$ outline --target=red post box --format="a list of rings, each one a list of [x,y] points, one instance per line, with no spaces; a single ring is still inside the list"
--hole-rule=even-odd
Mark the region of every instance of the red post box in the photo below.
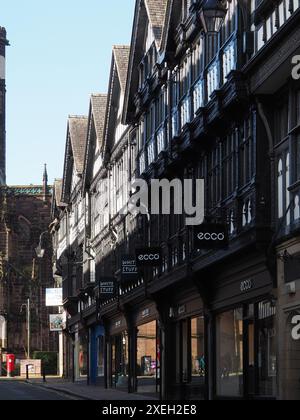
[[[7,362],[7,376],[10,377],[11,377],[12,373],[15,369],[15,356],[11,354],[7,354],[6,358]]]

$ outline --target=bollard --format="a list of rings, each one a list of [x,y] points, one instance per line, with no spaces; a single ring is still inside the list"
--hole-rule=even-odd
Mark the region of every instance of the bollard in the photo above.
[[[44,366],[43,369],[43,383],[46,383],[46,370]]]
[[[26,380],[29,380],[29,365],[26,365]]]

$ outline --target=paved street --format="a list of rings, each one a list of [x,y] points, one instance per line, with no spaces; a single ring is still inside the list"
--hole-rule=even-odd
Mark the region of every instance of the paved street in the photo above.
[[[5,381],[0,381],[0,400],[8,400],[12,401],[16,400],[40,400],[44,401],[49,400],[67,400],[74,399],[55,392],[47,389],[43,389],[23,382],[11,381],[3,380]]]

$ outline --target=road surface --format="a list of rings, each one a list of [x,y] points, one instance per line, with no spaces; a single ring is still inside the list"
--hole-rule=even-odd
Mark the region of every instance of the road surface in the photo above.
[[[3,400],[15,401],[20,400],[32,400],[36,401],[41,400],[41,401],[52,400],[52,401],[57,400],[69,400],[74,399],[61,394],[46,389],[42,389],[36,386],[20,382],[14,381],[0,381],[0,401]]]

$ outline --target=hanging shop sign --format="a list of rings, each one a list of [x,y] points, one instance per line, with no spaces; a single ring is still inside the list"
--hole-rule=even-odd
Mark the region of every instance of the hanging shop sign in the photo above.
[[[152,266],[158,266],[162,264],[162,253],[160,248],[155,248],[151,247],[149,248],[141,248],[136,250],[136,263],[138,267]]]
[[[61,288],[55,288],[53,289],[46,289],[46,307],[56,307],[63,306],[63,289]]]
[[[211,224],[205,223],[195,228],[195,247],[198,249],[220,249],[228,247],[228,226],[221,224]]]
[[[293,324],[292,332],[292,336],[293,340],[297,341],[300,340],[300,315],[297,315],[292,318],[292,326]]]
[[[121,268],[121,276],[122,282],[130,282],[135,281],[139,279],[138,269],[136,259],[134,256],[130,255],[125,255],[122,257]]]
[[[50,331],[53,332],[60,332],[66,329],[66,313],[64,313],[62,314],[50,315]]]
[[[101,278],[99,281],[98,290],[96,294],[99,299],[102,300],[110,299],[116,297],[117,291],[117,283],[115,278]]]

